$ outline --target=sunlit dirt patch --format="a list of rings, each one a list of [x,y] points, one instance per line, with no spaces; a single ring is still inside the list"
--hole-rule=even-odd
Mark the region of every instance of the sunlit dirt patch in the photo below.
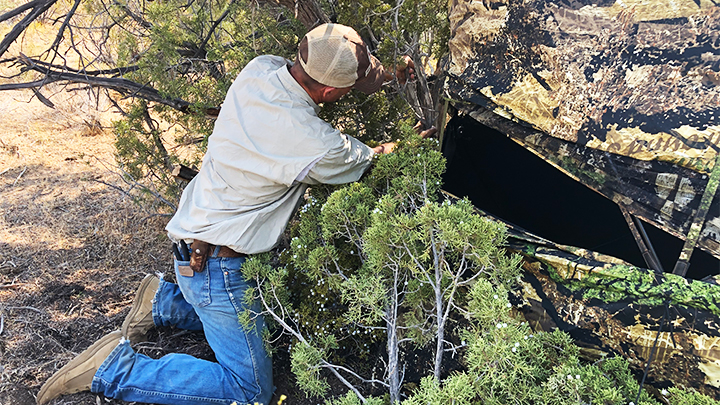
[[[122,187],[117,174],[112,171],[114,137],[108,130],[112,113],[89,110],[83,112],[83,103],[73,105],[72,97],[65,98],[65,112],[49,109],[26,94],[14,93],[0,101],[0,264],[0,315],[2,319],[0,333],[0,404],[30,404],[42,383],[54,372],[104,334],[119,328],[134,296],[135,290],[146,273],[164,272],[170,269],[169,243],[163,229],[168,218],[153,215],[134,204],[130,197],[112,187]],[[96,404],[96,394],[79,394],[58,399],[54,404]],[[82,120],[96,118],[105,129],[90,128]],[[205,340],[196,338],[201,346]]]

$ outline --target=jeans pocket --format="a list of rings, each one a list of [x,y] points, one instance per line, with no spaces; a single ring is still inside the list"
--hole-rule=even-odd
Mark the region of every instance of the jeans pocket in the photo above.
[[[209,305],[211,302],[210,289],[210,272],[207,267],[201,272],[195,272],[192,277],[181,276],[178,271],[178,266],[189,266],[189,261],[179,261],[175,260],[175,271],[178,285],[186,301],[193,306],[198,307],[203,307]]]

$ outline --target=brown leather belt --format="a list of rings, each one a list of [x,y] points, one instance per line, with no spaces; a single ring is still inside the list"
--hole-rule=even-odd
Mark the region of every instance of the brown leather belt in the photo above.
[[[206,252],[209,257],[213,257],[212,254],[214,253],[217,246],[212,244],[196,240],[190,245],[191,253],[196,252],[199,254]],[[247,257],[246,254],[237,252],[230,248],[226,246],[220,246],[217,255],[214,257]],[[200,252],[197,252],[199,248]]]
[[[237,252],[230,248],[226,246],[220,246],[220,248],[218,252],[216,257],[226,257],[230,258],[235,257],[247,257],[247,255],[246,254]],[[214,245],[209,245],[210,249],[210,252],[214,252],[214,250],[216,246]]]

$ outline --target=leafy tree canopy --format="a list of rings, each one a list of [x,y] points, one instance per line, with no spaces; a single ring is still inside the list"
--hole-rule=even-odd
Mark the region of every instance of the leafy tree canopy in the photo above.
[[[395,82],[373,96],[352,94],[339,103],[325,106],[320,116],[349,134],[365,141],[394,139],[398,136],[397,123],[411,117],[431,126],[437,116],[435,107],[437,96],[432,95],[428,75],[446,49],[448,26],[444,1],[401,1],[319,2],[315,0],[283,1],[216,0],[164,1],[109,0],[36,0],[18,4],[0,17],[3,32],[7,32],[0,45],[0,66],[5,74],[0,81],[0,90],[28,89],[49,106],[53,106],[50,94],[58,85],[109,97],[123,117],[114,123],[118,162],[130,181],[172,209],[182,186],[169,174],[175,165],[195,166],[199,164],[209,135],[228,88],[241,69],[257,55],[272,54],[294,59],[297,44],[307,30],[320,23],[334,21],[350,25],[357,29],[386,66],[392,69],[403,54],[413,56],[417,69],[417,81],[404,85]],[[54,40],[46,47],[29,46],[20,39],[27,32],[49,32]]]

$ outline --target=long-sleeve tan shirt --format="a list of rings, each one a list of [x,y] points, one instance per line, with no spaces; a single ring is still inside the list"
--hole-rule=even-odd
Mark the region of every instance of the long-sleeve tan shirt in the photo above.
[[[370,164],[373,156],[372,149],[350,136],[343,134],[317,116],[319,107],[289,73],[287,59],[274,56],[262,56],[254,59],[240,73],[229,90],[209,141],[200,172],[184,189],[177,212],[166,227],[170,239],[199,240],[216,245],[227,246],[238,252],[252,254],[270,250],[276,244],[309,184],[341,184],[358,180]]]

